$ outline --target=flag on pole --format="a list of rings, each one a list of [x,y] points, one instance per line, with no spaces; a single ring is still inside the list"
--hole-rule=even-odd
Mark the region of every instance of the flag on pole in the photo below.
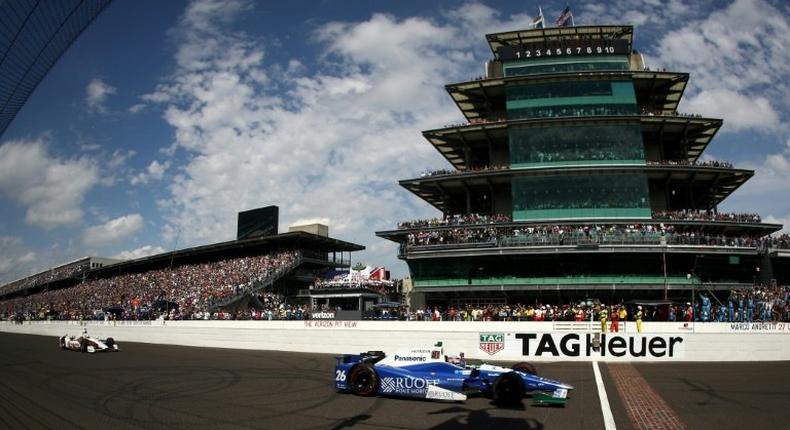
[[[560,27],[567,26],[572,23],[573,17],[570,7],[566,5],[566,7],[561,14],[555,21],[555,26]]]
[[[530,24],[530,28],[536,29],[537,28],[544,28],[544,22],[542,14],[540,14],[534,18]]]

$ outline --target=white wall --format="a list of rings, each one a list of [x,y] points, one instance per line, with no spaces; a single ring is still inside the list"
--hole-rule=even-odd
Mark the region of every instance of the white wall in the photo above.
[[[111,336],[123,347],[125,341],[192,346],[322,353],[356,353],[369,350],[393,351],[397,349],[426,346],[442,340],[447,355],[463,351],[468,358],[510,361],[702,361],[761,361],[790,360],[790,327],[785,323],[757,323],[741,324],[719,323],[643,323],[643,334],[635,333],[635,323],[628,322],[620,334],[608,333],[598,339],[605,341],[606,348],[593,349],[600,325],[596,323],[508,322],[451,322],[315,321],[218,321],[88,322],[84,325],[92,336],[103,338]],[[65,334],[78,335],[83,329],[79,322],[27,322],[20,325],[0,321],[0,331],[51,336],[55,348],[57,337]],[[524,355],[525,341],[529,351]]]

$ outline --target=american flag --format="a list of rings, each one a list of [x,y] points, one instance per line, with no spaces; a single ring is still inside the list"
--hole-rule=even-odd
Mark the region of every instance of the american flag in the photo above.
[[[554,25],[558,27],[567,26],[572,17],[572,13],[569,6],[566,6],[566,7],[558,18],[556,20]]]

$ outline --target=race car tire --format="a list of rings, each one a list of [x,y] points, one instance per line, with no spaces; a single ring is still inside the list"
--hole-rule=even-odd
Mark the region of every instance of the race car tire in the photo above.
[[[363,364],[356,366],[351,370],[349,378],[349,386],[352,393],[356,395],[368,397],[373,396],[377,393],[380,382],[378,375],[372,367]]]
[[[113,338],[112,337],[108,337],[105,342],[105,343],[111,351],[112,350],[114,349],[115,342]]]
[[[518,371],[534,375],[538,375],[536,368],[531,363],[525,362],[521,362],[514,365],[513,365],[512,369]]]
[[[88,341],[85,339],[81,339],[80,342],[80,352],[86,353],[87,351],[88,353]]]
[[[65,345],[66,337],[68,336],[64,336],[59,338],[59,345],[60,349],[66,349],[66,343]]]
[[[522,401],[524,394],[524,386],[520,375],[514,372],[509,372],[501,375],[495,380],[492,388],[493,396],[493,400],[497,405],[507,407],[513,407],[519,405]]]

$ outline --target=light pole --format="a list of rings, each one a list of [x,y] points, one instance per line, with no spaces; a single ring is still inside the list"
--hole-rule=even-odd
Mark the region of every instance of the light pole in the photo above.
[[[663,299],[667,301],[668,295],[667,269],[666,260],[666,250],[667,246],[666,237],[662,235],[660,241],[662,249],[663,276],[664,286],[663,295]]]
[[[692,323],[694,323],[697,317],[696,313],[695,300],[695,283],[699,279],[696,273],[696,270],[698,263],[699,258],[703,258],[705,255],[701,255],[697,254],[695,256],[694,264],[691,270],[691,274],[687,274],[688,279],[690,279],[692,286],[692,298],[691,302],[692,308]]]

